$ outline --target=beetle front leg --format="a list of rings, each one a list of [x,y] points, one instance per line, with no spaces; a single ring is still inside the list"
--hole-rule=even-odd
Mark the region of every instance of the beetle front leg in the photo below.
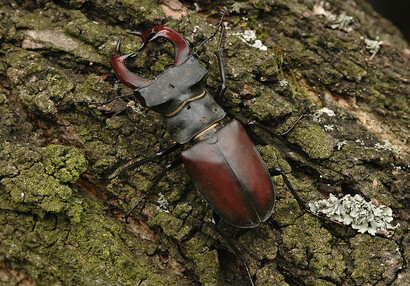
[[[218,24],[213,34],[200,43],[193,53],[195,55],[197,54],[201,46],[214,37],[217,33],[219,28],[221,28],[221,32],[219,38],[218,48],[215,52],[216,55],[218,60],[219,70],[220,68],[221,81],[222,81],[220,86],[218,87],[216,96],[214,98],[217,103],[220,103],[220,100],[222,96],[223,96],[227,89],[226,82],[226,76],[223,57],[223,52],[222,43],[224,28],[223,20],[225,15],[227,11],[227,7],[225,7],[221,9],[220,14],[221,16]]]
[[[216,52],[215,50],[215,54],[218,60],[218,62],[220,73],[221,79],[221,83],[217,90],[217,93],[215,97],[216,102],[220,103],[220,101],[222,97],[225,93],[227,89],[226,82],[226,76],[225,65],[223,57],[222,38],[223,40],[224,26],[223,21],[225,14],[227,10],[225,6],[220,12],[221,16],[217,29],[218,29],[220,26],[221,30],[218,43],[218,48]]]
[[[219,39],[218,49],[215,53],[217,57],[220,71],[221,79],[221,83],[219,87],[218,86],[217,94],[215,97],[216,102],[220,103],[220,101],[222,97],[225,93],[227,89],[226,82],[226,74],[224,61],[223,56],[222,39],[224,30],[224,26],[222,22],[221,23],[221,33]]]

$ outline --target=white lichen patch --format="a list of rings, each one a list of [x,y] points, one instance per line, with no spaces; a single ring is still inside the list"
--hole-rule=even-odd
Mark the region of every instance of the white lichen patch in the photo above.
[[[157,201],[158,203],[157,207],[156,207],[159,212],[164,212],[169,213],[168,206],[169,204],[167,200],[163,194],[161,193],[159,193],[159,197]]]
[[[382,141],[384,142],[384,144],[376,143],[374,147],[375,149],[391,151],[395,153],[400,154],[401,148],[392,144],[389,140],[385,139],[387,140]]]
[[[324,3],[323,1],[318,4],[319,5],[314,5],[312,13],[316,16],[324,16],[329,27],[330,26],[334,30],[338,29],[347,32],[353,31],[354,27],[353,23],[355,19],[351,16],[346,15],[344,12],[340,14],[335,14],[330,11],[329,11],[324,8],[324,4],[328,5],[328,3]]]
[[[196,33],[200,28],[197,24],[195,27],[194,25],[193,33]]]
[[[335,115],[334,111],[326,107],[325,107],[316,111],[313,116],[313,120],[317,122],[321,122],[320,117],[325,114],[330,117],[336,116]]]
[[[264,51],[268,50],[267,49],[267,46],[263,45],[263,43],[259,40],[258,40],[256,36],[255,31],[250,30],[246,30],[246,31],[240,33],[236,33],[233,35],[236,35],[244,42],[248,44],[248,45]]]
[[[378,207],[370,202],[366,202],[364,198],[359,195],[351,196],[352,195],[347,195],[340,199],[331,194],[329,198],[308,204],[310,208],[314,213],[322,214],[331,219],[342,223],[345,225],[351,225],[353,229],[357,229],[361,233],[367,232],[372,235],[378,234],[390,237],[397,226],[390,225],[393,220],[392,211],[389,207],[382,205]]]
[[[286,87],[290,84],[289,83],[287,79],[282,79],[279,81],[279,85],[282,87]]]
[[[380,49],[383,43],[381,40],[380,42],[377,36],[376,40],[372,40],[368,39],[369,38],[364,39],[366,46],[366,50],[367,48],[372,55],[369,59],[370,60],[372,60],[377,53]]]
[[[334,125],[325,125],[323,126],[325,131],[329,132],[334,130]]]
[[[347,144],[347,140],[343,140],[345,141],[341,141],[336,144],[338,145],[336,145],[338,150],[341,150],[342,147]]]

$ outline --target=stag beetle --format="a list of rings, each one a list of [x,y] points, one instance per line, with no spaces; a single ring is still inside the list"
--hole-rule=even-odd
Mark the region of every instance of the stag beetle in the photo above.
[[[296,199],[300,207],[312,215],[328,221],[336,222],[312,212],[301,199],[293,188],[284,172],[278,168],[267,168],[260,155],[252,143],[244,127],[238,120],[230,118],[218,103],[227,90],[223,56],[222,41],[224,30],[223,20],[226,10],[223,10],[218,24],[214,33],[203,41],[192,54],[186,40],[173,30],[163,26],[156,26],[144,32],[127,31],[142,38],[143,42],[138,51],[144,48],[148,43],[160,38],[170,41],[175,49],[174,67],[167,69],[154,80],[142,78],[131,72],[126,66],[126,60],[134,56],[134,53],[121,55],[121,37],[118,41],[115,51],[110,60],[113,70],[120,81],[135,91],[131,95],[135,96],[142,105],[162,115],[164,124],[175,143],[157,152],[152,156],[135,162],[122,169],[118,174],[111,178],[117,177],[132,169],[181,149],[184,146],[189,146],[180,153],[180,157],[169,164],[154,179],[149,189],[125,216],[126,220],[135,207],[151,193],[167,171],[183,163],[196,187],[208,203],[219,216],[232,225],[242,228],[254,228],[267,220],[272,214],[275,203],[275,193],[271,176],[281,175],[285,183]],[[220,28],[220,32],[218,48],[216,52],[222,82],[213,98],[205,87],[206,69],[201,65],[196,57],[198,51],[201,46],[216,35]],[[237,249],[232,245],[233,249],[242,259],[252,286],[254,284],[246,262]],[[277,135],[284,135],[291,131],[303,116],[300,116],[286,132]],[[272,134],[265,126],[252,121],[248,126],[258,126]]]
[[[131,169],[180,149],[185,144],[190,142],[189,147],[182,151],[180,158],[171,163],[159,174],[155,177],[149,190],[124,217],[128,218],[131,212],[155,187],[167,171],[182,163],[184,164],[194,184],[208,203],[219,216],[234,226],[245,228],[253,228],[264,222],[270,217],[275,205],[275,194],[271,176],[281,175],[284,181],[301,207],[314,216],[322,217],[310,211],[294,190],[283,171],[277,168],[268,169],[252,143],[241,123],[234,119],[230,120],[225,112],[217,102],[224,94],[227,89],[223,56],[222,41],[224,29],[223,18],[226,11],[222,11],[220,20],[214,33],[200,44],[195,52],[191,53],[189,46],[185,39],[172,29],[162,26],[156,26],[144,32],[127,31],[142,38],[143,42],[139,50],[143,49],[149,42],[162,38],[171,42],[175,51],[174,67],[167,69],[154,80],[142,78],[131,72],[126,66],[126,60],[134,56],[134,53],[121,55],[121,37],[118,41],[115,52],[111,57],[111,65],[118,79],[134,90],[133,95],[146,107],[162,115],[164,124],[175,143],[150,157],[136,162],[124,168],[116,177]],[[218,48],[216,52],[222,82],[214,99],[205,87],[206,70],[195,57],[200,46],[216,35],[220,28],[220,32]],[[290,131],[301,118],[300,116],[289,130],[281,135]]]

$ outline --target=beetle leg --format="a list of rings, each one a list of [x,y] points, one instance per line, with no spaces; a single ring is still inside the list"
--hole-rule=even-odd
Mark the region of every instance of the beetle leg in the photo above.
[[[219,39],[218,49],[215,53],[217,57],[220,71],[221,79],[221,83],[219,87],[218,88],[217,93],[215,97],[215,100],[219,103],[222,97],[225,93],[227,89],[226,82],[226,75],[224,62],[223,55],[222,41],[224,29],[224,26],[222,22],[223,17],[221,20],[221,31]]]
[[[165,148],[158,151],[153,155],[144,159],[136,161],[125,167],[117,174],[108,178],[110,180],[121,176],[127,172],[149,162],[159,159],[173,152],[178,149],[181,145],[182,144],[176,143],[173,144]]]
[[[220,12],[221,17],[217,26],[214,33],[199,44],[197,48],[195,50],[194,54],[197,54],[198,51],[201,46],[216,35],[220,27],[222,29],[221,30],[219,38],[218,48],[215,52],[216,56],[217,56],[218,62],[221,78],[221,85],[218,87],[216,96],[215,97],[215,101],[220,104],[220,100],[225,93],[227,89],[226,82],[226,75],[224,62],[223,55],[222,41],[223,37],[224,27],[223,20],[227,10],[225,6]]]
[[[201,46],[205,44],[208,41],[214,37],[217,33],[219,28],[222,26],[224,17],[226,13],[227,9],[226,7],[225,7],[221,9],[220,14],[221,16],[218,25],[217,25],[215,30],[213,34],[204,40],[198,45],[193,54],[196,55],[198,52]]]
[[[234,242],[226,236],[223,230],[219,228],[218,227],[216,224],[214,228],[216,231],[222,238],[226,243],[230,249],[232,249],[236,256],[238,256],[241,260],[244,267],[249,280],[251,286],[255,286],[254,282],[251,275],[248,265],[245,259],[238,248],[236,246]]]
[[[271,176],[278,176],[278,175],[282,176],[284,182],[295,198],[299,205],[301,209],[305,210],[305,211],[313,216],[314,216],[323,220],[338,224],[339,225],[343,225],[339,222],[320,215],[311,211],[309,207],[305,204],[291,184],[285,173],[279,168],[268,168],[269,172]]]
[[[294,129],[294,128],[299,121],[304,117],[305,117],[305,114],[302,114],[297,118],[289,129],[281,133],[277,133],[273,132],[266,126],[256,121],[251,121],[244,126],[256,126],[267,132],[272,135],[277,136],[283,136],[287,134]]]
[[[151,84],[152,80],[142,78],[133,73],[126,67],[125,62],[128,58],[135,54],[131,53],[126,55],[122,55],[120,50],[121,44],[121,37],[117,43],[115,53],[111,57],[110,61],[114,71],[118,78],[127,86],[133,89],[135,89]]]
[[[179,158],[175,160],[166,166],[160,173],[155,176],[153,180],[151,185],[148,190],[137,202],[127,213],[123,218],[128,222],[128,218],[134,209],[149,195],[150,195],[155,188],[168,171],[176,167],[182,163],[182,161],[180,157]]]
[[[172,43],[175,51],[174,66],[177,66],[184,62],[188,57],[190,52],[189,46],[185,39],[172,29],[160,25],[151,28],[144,32],[131,31],[127,31],[128,33],[142,37],[143,43],[138,50],[143,49],[149,42],[153,41],[158,38],[162,38],[167,40]]]

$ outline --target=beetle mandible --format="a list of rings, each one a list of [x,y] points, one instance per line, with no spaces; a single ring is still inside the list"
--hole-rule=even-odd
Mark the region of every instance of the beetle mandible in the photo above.
[[[245,228],[253,228],[266,221],[272,214],[275,203],[275,193],[271,176],[281,175],[284,181],[302,208],[313,215],[326,219],[314,213],[305,205],[291,185],[284,172],[277,168],[268,169],[252,143],[241,123],[234,119],[230,120],[218,102],[227,89],[222,46],[224,27],[223,20],[225,11],[223,9],[220,21],[213,35],[203,41],[193,53],[185,39],[172,29],[162,26],[155,26],[144,32],[127,31],[142,38],[143,42],[139,50],[143,49],[149,42],[162,38],[171,42],[175,51],[174,67],[167,69],[154,80],[142,78],[131,72],[126,65],[126,60],[134,56],[134,53],[121,55],[121,37],[118,41],[115,52],[111,57],[111,64],[118,79],[134,90],[133,95],[146,107],[162,115],[164,124],[175,143],[150,157],[136,162],[124,168],[116,177],[131,169],[180,149],[187,143],[191,143],[189,147],[182,151],[180,157],[169,165],[155,177],[149,190],[125,216],[127,219],[132,210],[152,191],[167,171],[183,162],[194,184],[208,203],[219,216],[234,226]],[[199,62],[195,56],[200,46],[216,35],[220,28],[220,32],[218,48],[216,52],[221,76],[221,84],[214,98],[204,86],[207,71]],[[299,118],[288,131],[292,129],[301,117]]]

